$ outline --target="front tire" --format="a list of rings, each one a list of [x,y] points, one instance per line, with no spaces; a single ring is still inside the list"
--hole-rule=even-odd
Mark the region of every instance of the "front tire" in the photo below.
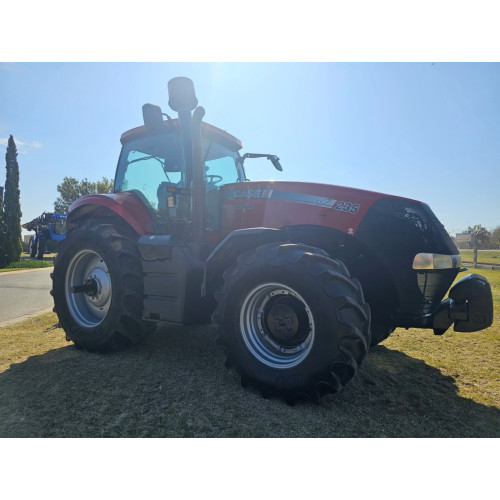
[[[278,395],[291,402],[305,397],[316,401],[322,394],[338,392],[354,377],[368,350],[370,341],[370,310],[364,299],[359,282],[351,277],[341,261],[331,260],[322,250],[298,244],[279,244],[271,243],[245,253],[224,274],[224,283],[216,294],[218,306],[213,316],[219,331],[218,343],[225,348],[228,366],[234,366],[240,374],[243,386],[249,383],[258,388],[264,396]]]
[[[73,341],[77,347],[92,351],[107,352],[111,350],[120,350],[140,342],[145,335],[154,329],[154,324],[142,320],[142,298],[143,290],[141,260],[135,242],[135,234],[120,226],[95,222],[82,225],[69,234],[63,243],[56,259],[52,276],[53,286],[54,309],[66,334],[67,340]]]

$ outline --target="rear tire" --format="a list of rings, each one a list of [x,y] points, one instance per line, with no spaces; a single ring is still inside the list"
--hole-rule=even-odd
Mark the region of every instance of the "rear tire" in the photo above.
[[[76,347],[92,351],[107,352],[111,350],[120,350],[140,342],[145,335],[154,330],[156,324],[142,320],[142,303],[143,289],[141,259],[135,241],[135,233],[124,228],[113,224],[93,222],[84,224],[70,233],[62,244],[54,265],[52,294],[54,299],[54,309],[66,334],[67,340],[73,341]],[[73,287],[82,285],[91,288],[86,291],[72,292]]]
[[[34,259],[36,256],[37,251],[35,242],[34,241],[34,237],[30,237],[29,244],[29,250],[30,258]]]
[[[36,250],[36,258],[39,260],[43,260],[44,253],[45,247],[45,240],[44,238],[39,236],[37,239]]]
[[[245,253],[224,274],[224,283],[216,294],[218,306],[213,316],[219,331],[218,343],[225,348],[228,366],[234,366],[241,376],[242,385],[253,384],[266,396],[278,395],[290,403],[303,397],[316,401],[322,394],[339,392],[355,375],[367,352],[370,341],[370,310],[364,299],[359,282],[351,277],[342,262],[330,259],[322,250],[304,245],[271,243]]]

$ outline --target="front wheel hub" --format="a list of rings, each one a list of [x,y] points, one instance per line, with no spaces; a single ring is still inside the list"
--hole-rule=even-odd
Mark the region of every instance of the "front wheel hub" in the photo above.
[[[271,302],[264,310],[264,323],[267,327],[271,335],[279,342],[285,345],[291,346],[302,343],[307,336],[308,331],[305,322],[299,322],[299,315],[306,310],[301,311],[300,305],[294,297],[287,296],[283,297],[279,297],[274,301],[268,301]]]
[[[299,364],[307,357],[313,345],[315,334],[314,323],[311,311],[305,300],[294,289],[279,283],[265,283],[257,286],[248,293],[243,303],[240,315],[240,329],[244,342],[253,356],[266,365],[275,368],[290,368]]]

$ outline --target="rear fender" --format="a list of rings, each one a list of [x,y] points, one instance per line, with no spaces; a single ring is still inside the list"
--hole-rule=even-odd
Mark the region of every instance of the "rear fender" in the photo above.
[[[145,205],[138,197],[131,193],[116,193],[112,194],[93,194],[81,197],[72,204],[69,209],[67,219],[67,225],[68,229],[75,227],[77,223],[83,219],[98,217],[107,217],[111,216],[118,217],[134,229],[134,231],[140,235],[150,234],[152,220],[151,215]]]

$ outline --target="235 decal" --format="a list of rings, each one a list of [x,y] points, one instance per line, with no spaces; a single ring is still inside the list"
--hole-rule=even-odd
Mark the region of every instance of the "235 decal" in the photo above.
[[[343,201],[337,201],[333,208],[334,210],[341,211],[347,213],[354,214],[358,212],[360,208],[361,205],[359,203],[355,203]]]

